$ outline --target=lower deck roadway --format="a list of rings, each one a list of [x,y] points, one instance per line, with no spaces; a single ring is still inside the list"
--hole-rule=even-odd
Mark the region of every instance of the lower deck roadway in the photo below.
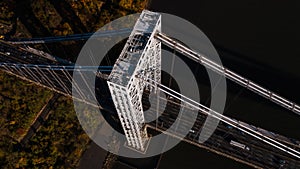
[[[204,148],[235,160],[249,165],[258,168],[295,168],[295,169],[300,167],[300,161],[294,157],[263,142],[230,126],[230,125],[220,122],[216,130],[208,140],[202,144],[198,142],[199,132],[206,119],[207,116],[200,112],[199,113],[197,119],[193,127],[190,131],[187,136],[181,135],[181,137],[185,137],[184,141],[190,143],[199,147]],[[168,98],[168,103],[166,108],[162,106],[159,109],[161,115],[157,120],[153,121],[146,126],[159,131],[166,131],[174,122],[177,117],[179,110],[179,102],[175,100]],[[170,136],[177,137],[181,129],[184,131],[185,123],[190,123],[191,120],[187,119],[180,119],[182,124],[178,127],[176,131],[172,131],[168,133]],[[151,107],[146,107],[148,115],[145,114],[145,117],[150,116],[156,116],[157,112],[156,106],[152,104]],[[249,148],[245,149],[234,146],[230,144],[231,140],[242,144]],[[191,113],[192,109],[186,108],[184,113]],[[145,97],[143,100],[144,105],[147,105],[148,100]],[[160,98],[161,103],[165,98]],[[299,151],[299,147],[295,146]],[[283,140],[278,140],[278,137],[277,140],[283,142]]]

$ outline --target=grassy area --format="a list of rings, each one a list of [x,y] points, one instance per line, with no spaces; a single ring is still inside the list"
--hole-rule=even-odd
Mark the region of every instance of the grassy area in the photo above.
[[[19,141],[29,128],[30,125],[35,118],[37,114],[49,99],[52,95],[52,92],[41,87],[35,85],[26,81],[20,79],[14,76],[9,75],[1,71],[0,72],[0,118],[0,125],[1,129],[0,131],[0,135],[9,135],[15,139]]]

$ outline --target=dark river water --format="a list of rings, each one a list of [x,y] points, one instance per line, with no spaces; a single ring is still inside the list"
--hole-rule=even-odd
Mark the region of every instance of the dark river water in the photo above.
[[[224,66],[229,68],[267,88],[297,103],[300,103],[300,49],[299,45],[300,41],[300,19],[300,3],[291,1],[269,0],[260,1],[256,0],[231,0],[227,1],[209,0],[187,0],[183,1],[173,0],[152,0],[149,4],[148,9],[155,11],[173,14],[183,18],[194,24],[204,32],[216,47]],[[256,95],[228,81],[228,91],[227,104],[225,114],[234,118],[277,133],[300,140],[299,128],[300,126],[300,117],[291,112],[284,109],[267,100]],[[182,143],[177,146],[163,155],[160,165],[160,169],[177,168],[218,168],[222,169],[233,168],[248,168],[247,166],[184,143]]]

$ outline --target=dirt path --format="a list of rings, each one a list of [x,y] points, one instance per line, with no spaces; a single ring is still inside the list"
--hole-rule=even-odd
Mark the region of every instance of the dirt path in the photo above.
[[[29,141],[32,136],[36,133],[41,126],[47,119],[51,111],[50,111],[52,106],[57,100],[59,98],[60,94],[56,93],[54,93],[52,97],[45,105],[40,111],[35,118],[26,134],[20,141],[21,144],[24,145]]]

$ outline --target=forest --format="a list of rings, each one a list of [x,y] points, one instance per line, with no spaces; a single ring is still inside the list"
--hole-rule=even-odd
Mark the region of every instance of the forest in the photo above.
[[[53,96],[54,92],[4,72],[0,70],[0,168],[8,169],[23,168],[75,168],[79,165],[80,158],[91,142],[88,136],[82,129],[78,121],[73,105],[72,99],[64,96],[59,96],[55,103],[52,105],[46,120],[41,122],[41,126],[34,130],[34,135],[28,139],[27,143],[23,143],[24,136],[32,129],[32,124],[38,119],[39,113]],[[119,17],[134,13],[139,12],[146,6],[146,0],[63,0],[59,1],[53,0],[25,0],[21,1],[13,0],[2,0],[0,3],[0,34],[4,39],[55,36],[66,35],[78,33],[94,32],[105,24]],[[84,40],[79,42],[65,42],[53,44],[30,46],[59,57],[73,61],[75,60],[84,42]]]

